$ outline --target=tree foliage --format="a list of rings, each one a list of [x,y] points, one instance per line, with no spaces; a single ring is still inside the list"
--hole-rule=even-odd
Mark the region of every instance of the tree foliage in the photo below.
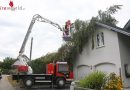
[[[31,66],[33,70],[34,73],[40,73],[38,74],[42,73],[45,73],[46,71],[46,64],[54,62],[61,60],[60,54],[59,54],[56,52],[52,53],[49,53],[44,56],[31,61]]]
[[[66,57],[68,61],[72,61],[72,60],[76,59],[77,54],[82,52],[83,48],[87,43],[89,38],[92,37],[93,37],[93,33],[94,33],[97,26],[96,25],[97,22],[103,23],[111,26],[116,26],[116,25],[118,21],[113,17],[113,13],[114,15],[120,8],[121,10],[121,6],[123,5],[112,5],[114,6],[110,6],[106,11],[99,10],[98,13],[99,14],[95,17],[92,17],[91,20],[87,21],[83,21],[78,19],[75,21],[75,25],[77,32],[73,35],[73,39],[69,42],[68,42],[61,47],[60,50],[61,48],[65,50],[61,50],[63,51],[67,51],[66,53],[64,52],[62,53],[66,54],[62,56],[66,56]],[[69,51],[68,49],[69,47]]]
[[[45,68],[44,65],[45,65],[43,61],[39,59],[35,60],[32,60],[31,62],[31,66],[33,70],[33,73],[35,73],[39,74],[45,72]]]
[[[116,25],[118,22],[112,15],[116,13],[120,8],[121,10],[121,6],[123,5],[112,5],[114,6],[110,6],[106,11],[103,11],[99,10],[98,12],[98,16],[96,17],[99,21],[100,22],[101,22],[108,25],[115,26],[116,26]]]
[[[2,60],[4,61],[0,63],[0,68],[1,68],[3,73],[8,74],[9,72],[12,68],[12,64],[13,64],[15,60],[14,59],[10,57],[6,57],[6,58]]]

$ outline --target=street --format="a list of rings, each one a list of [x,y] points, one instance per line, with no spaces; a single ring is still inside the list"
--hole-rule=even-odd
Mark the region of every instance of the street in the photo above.
[[[13,87],[8,81],[7,76],[9,75],[2,75],[2,79],[0,81],[0,90],[64,90],[69,90],[69,87],[65,87],[64,89],[58,89],[55,87],[52,89],[49,87],[51,86],[35,86],[30,89],[27,89],[23,87],[18,87],[20,86]]]

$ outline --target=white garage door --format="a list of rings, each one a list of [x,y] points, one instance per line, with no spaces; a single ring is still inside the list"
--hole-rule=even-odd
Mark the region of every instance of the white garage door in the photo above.
[[[77,73],[78,79],[82,79],[83,78],[90,73],[90,67],[86,65],[81,65],[77,67]]]
[[[102,71],[108,73],[108,74],[114,72],[116,72],[116,68],[115,64],[109,63],[102,63],[104,64],[100,64],[96,66],[96,70]]]

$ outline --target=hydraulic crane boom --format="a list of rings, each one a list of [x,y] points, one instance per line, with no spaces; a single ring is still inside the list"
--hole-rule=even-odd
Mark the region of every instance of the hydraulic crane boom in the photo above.
[[[30,34],[32,30],[33,26],[36,20],[37,21],[47,23],[48,23],[56,27],[62,31],[63,31],[59,24],[53,22],[45,18],[44,18],[38,14],[34,15],[32,19],[29,27],[24,39],[21,47],[19,53],[19,57],[18,55],[17,59],[13,65],[14,66],[18,66],[19,69],[19,66],[23,66],[28,67],[27,74],[32,74],[32,72],[33,72],[31,67],[29,66],[27,62],[31,60],[27,57],[27,56],[22,53],[24,53],[26,44],[28,40]]]
[[[56,27],[62,31],[63,31],[59,24],[53,22],[45,18],[44,18],[38,14],[35,14],[33,17],[27,32],[23,41],[21,48],[19,52],[19,56],[22,56],[25,50],[25,47],[30,34],[32,30],[32,28],[35,22],[36,21],[48,23],[54,26],[55,27]]]

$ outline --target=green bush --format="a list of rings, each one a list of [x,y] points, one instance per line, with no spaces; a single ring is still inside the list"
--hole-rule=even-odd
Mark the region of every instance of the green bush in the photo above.
[[[2,74],[9,74],[9,70],[7,69],[2,69]]]
[[[83,79],[79,81],[81,82],[79,82],[80,87],[93,89],[100,90],[101,90],[101,86],[102,87],[106,80],[106,74],[103,72],[100,71],[96,71],[91,73]]]
[[[106,84],[104,86],[104,90],[122,90],[123,86],[122,84],[122,80],[120,76],[117,75],[113,72],[112,74],[111,72],[107,78]]]

